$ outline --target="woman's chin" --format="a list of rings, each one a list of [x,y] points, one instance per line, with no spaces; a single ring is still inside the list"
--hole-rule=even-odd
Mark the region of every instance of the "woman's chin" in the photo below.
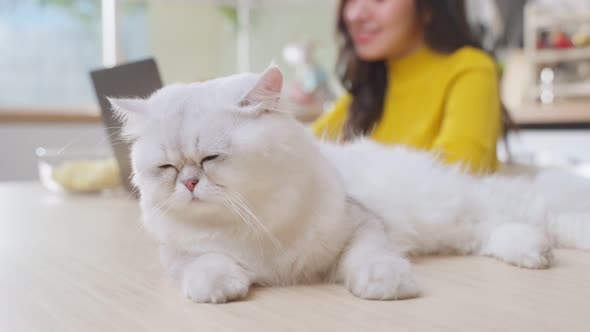
[[[364,45],[360,46],[355,46],[355,51],[357,55],[361,60],[369,62],[379,61],[383,61],[387,58],[386,53],[380,48],[376,46],[368,45]]]

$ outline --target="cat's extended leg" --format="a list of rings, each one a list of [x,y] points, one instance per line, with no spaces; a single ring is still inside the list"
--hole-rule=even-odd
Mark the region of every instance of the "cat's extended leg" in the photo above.
[[[484,232],[482,241],[481,254],[491,256],[517,266],[534,269],[541,269],[548,268],[551,264],[553,258],[551,241],[547,232],[542,227],[524,223],[506,223],[493,227],[490,232]]]
[[[209,253],[201,255],[197,257],[177,255],[179,254],[166,248],[160,248],[160,255],[162,263],[169,274],[180,286],[182,291],[186,297],[196,302],[207,303],[221,303],[242,298],[246,296],[251,283],[245,271],[231,258],[222,254],[214,253]]]
[[[572,213],[561,213],[553,218],[549,223],[549,231],[553,240],[554,246],[562,248],[570,248],[575,249],[590,250],[590,213],[586,212],[574,212]]]
[[[411,298],[419,296],[419,289],[414,279],[409,261],[396,251],[389,241],[381,227],[374,227],[374,225],[363,225],[356,232],[347,250],[342,257],[337,270],[339,280],[343,281],[350,292],[361,298],[373,300],[391,300]]]

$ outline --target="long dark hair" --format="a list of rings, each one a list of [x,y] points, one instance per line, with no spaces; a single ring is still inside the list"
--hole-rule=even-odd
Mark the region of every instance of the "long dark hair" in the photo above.
[[[352,38],[345,24],[343,12],[347,0],[341,0],[339,5],[337,27],[339,38],[340,47],[336,70],[343,86],[350,94],[352,98],[344,131],[344,138],[349,139],[359,135],[368,135],[381,118],[384,111],[384,104],[385,94],[388,83],[387,71],[385,61],[375,61],[371,62],[362,60],[358,57],[355,51]],[[482,49],[481,45],[471,32],[465,13],[465,4],[463,0],[415,0],[417,19],[422,19],[428,15],[429,19],[424,28],[424,37],[426,45],[435,51],[448,54],[453,52],[464,46],[469,46]],[[513,127],[513,122],[502,105],[503,136],[506,137],[507,130]]]

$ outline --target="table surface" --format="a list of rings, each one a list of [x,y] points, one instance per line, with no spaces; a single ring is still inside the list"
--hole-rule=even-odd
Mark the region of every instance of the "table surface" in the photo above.
[[[221,305],[196,304],[186,300],[164,276],[159,267],[154,244],[144,233],[140,225],[137,202],[124,196],[64,196],[48,193],[35,183],[0,183],[0,331],[277,331],[281,330],[372,331],[590,331],[590,252],[557,250],[555,266],[551,270],[533,271],[509,266],[491,259],[479,257],[436,257],[416,259],[414,269],[423,291],[422,297],[413,300],[384,302],[358,300],[339,285],[324,285],[254,289],[245,301]]]

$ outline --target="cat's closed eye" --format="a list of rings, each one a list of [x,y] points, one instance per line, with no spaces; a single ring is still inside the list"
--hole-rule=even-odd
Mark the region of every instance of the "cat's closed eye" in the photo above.
[[[165,165],[161,165],[157,167],[161,170],[167,170],[172,169],[178,172],[178,170],[174,165],[168,164],[163,164]]]
[[[202,166],[205,162],[214,160],[220,157],[218,156],[220,155],[210,155],[208,156],[203,158],[200,163],[201,165]]]

